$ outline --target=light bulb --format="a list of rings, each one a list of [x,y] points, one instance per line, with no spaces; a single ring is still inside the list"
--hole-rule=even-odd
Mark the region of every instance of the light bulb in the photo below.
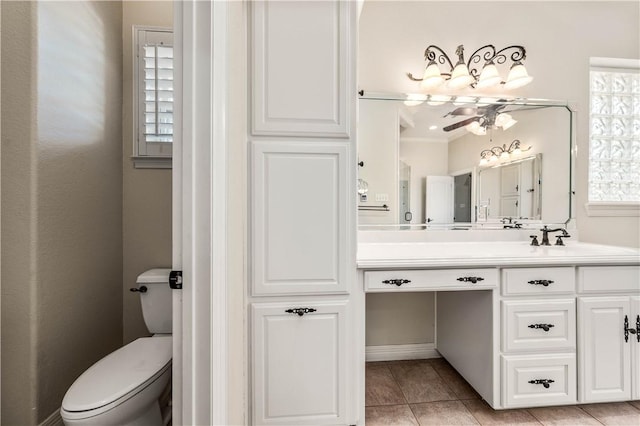
[[[475,81],[474,77],[470,75],[467,66],[463,63],[458,63],[455,67],[452,73],[451,78],[447,83],[448,87],[452,89],[458,89],[463,88],[471,84]]]
[[[431,61],[426,68],[421,83],[421,87],[425,89],[431,89],[436,87],[440,85],[444,82],[444,78],[441,74],[438,66],[435,61]]]
[[[527,71],[524,65],[519,61],[513,64],[510,70],[508,75],[507,80],[504,85],[505,89],[512,89],[521,87],[529,83],[533,80],[533,77],[529,76]]]
[[[494,63],[490,62],[484,66],[481,73],[476,88],[485,88],[493,86],[500,83],[502,80]]]

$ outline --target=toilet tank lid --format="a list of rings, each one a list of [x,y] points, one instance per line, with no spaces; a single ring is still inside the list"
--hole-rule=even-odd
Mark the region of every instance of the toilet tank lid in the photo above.
[[[156,336],[137,339],[103,358],[94,364],[88,369],[74,382],[65,395],[62,404],[64,410],[74,412],[81,412],[97,409],[113,402],[144,385],[153,381],[170,366],[172,355],[172,336]]]
[[[169,280],[170,268],[155,268],[144,272],[138,276],[136,282],[140,284],[161,283],[167,283],[168,285]]]

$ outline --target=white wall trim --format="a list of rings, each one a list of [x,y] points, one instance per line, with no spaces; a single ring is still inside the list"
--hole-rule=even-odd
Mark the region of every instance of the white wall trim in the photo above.
[[[58,408],[38,426],[64,426],[64,425],[60,412],[60,408]]]
[[[640,217],[640,202],[592,202],[585,204],[586,216],[599,217]]]
[[[177,167],[179,184],[174,183],[174,213],[178,210],[179,220],[174,221],[174,266],[183,269],[183,289],[174,298],[174,305],[179,304],[180,316],[174,324],[174,356],[181,364],[174,371],[174,384],[179,383],[180,388],[174,391],[174,424],[228,425],[228,358],[227,261],[227,153],[228,7],[227,2],[206,2],[189,0],[176,3],[175,20],[177,58],[181,59],[178,84],[181,97],[178,101],[180,139],[178,156],[174,155],[174,173]]]
[[[424,343],[422,344],[386,345],[376,346],[366,346],[365,353],[365,358],[367,362],[378,361],[385,361],[406,360],[419,359],[438,358],[442,356],[437,351],[434,343]]]

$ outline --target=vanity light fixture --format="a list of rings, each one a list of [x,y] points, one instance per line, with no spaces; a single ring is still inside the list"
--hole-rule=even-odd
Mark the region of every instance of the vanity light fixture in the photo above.
[[[505,89],[513,89],[524,86],[532,81],[533,77],[529,76],[525,67],[522,62],[526,57],[526,52],[524,46],[514,45],[498,50],[490,44],[477,49],[465,64],[464,57],[464,48],[462,44],[458,46],[455,53],[458,57],[458,61],[454,64],[445,52],[439,46],[429,45],[426,49],[424,55],[427,64],[422,78],[416,78],[410,73],[406,73],[410,80],[420,82],[421,87],[425,90],[435,89],[445,84],[450,89],[461,89],[469,86],[476,88],[486,88],[502,84]],[[501,65],[506,63],[509,58],[512,63],[506,81],[502,80],[496,65]],[[440,65],[445,67],[444,72],[440,69]],[[513,51],[509,56],[507,51]],[[482,68],[478,67],[482,62]]]
[[[483,150],[480,155],[480,166],[488,165],[488,163],[497,161],[498,159],[503,160],[509,159],[512,155],[516,156],[521,154],[523,151],[527,151],[531,149],[531,147],[524,149],[521,148],[521,142],[517,139],[513,140],[508,148],[503,143],[502,147],[498,146],[488,149]]]

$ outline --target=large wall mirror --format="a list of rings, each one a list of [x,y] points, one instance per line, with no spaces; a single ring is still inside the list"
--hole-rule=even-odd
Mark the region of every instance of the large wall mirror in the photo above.
[[[431,229],[459,229],[509,225],[514,224],[564,223],[571,218],[571,176],[572,114],[566,103],[542,100],[470,99],[408,101],[406,96],[365,93],[359,99],[358,170],[358,217],[360,226],[396,229],[413,229],[420,227]]]

